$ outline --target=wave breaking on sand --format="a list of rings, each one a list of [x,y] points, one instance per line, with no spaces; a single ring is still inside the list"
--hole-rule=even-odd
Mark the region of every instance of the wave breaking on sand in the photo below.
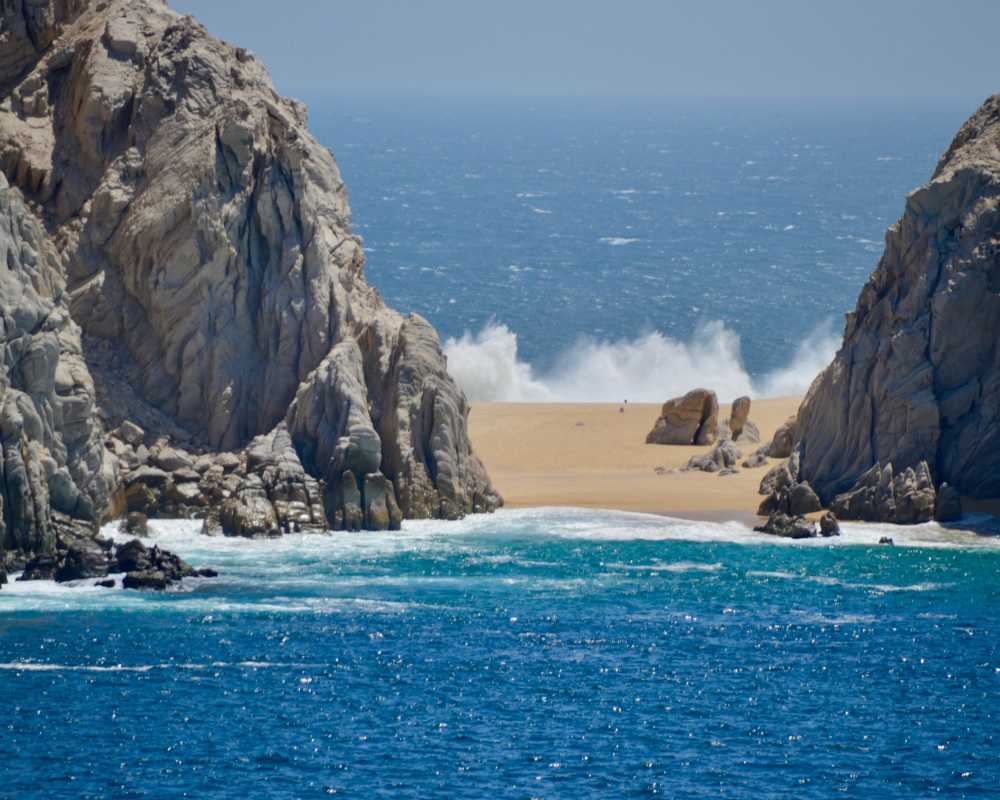
[[[718,321],[701,324],[689,342],[682,342],[655,331],[632,339],[606,341],[583,337],[557,359],[555,368],[541,372],[519,358],[517,334],[504,324],[490,323],[477,333],[467,332],[460,337],[447,339],[444,346],[450,372],[472,402],[622,402],[660,402],[701,385],[713,389],[724,402],[746,395],[757,398],[803,395],[815,377],[832,361],[841,341],[830,323],[817,328],[801,342],[788,365],[754,379],[743,364],[740,336]]]

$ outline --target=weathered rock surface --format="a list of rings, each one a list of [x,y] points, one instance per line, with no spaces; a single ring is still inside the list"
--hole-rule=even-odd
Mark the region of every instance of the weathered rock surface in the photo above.
[[[803,474],[826,501],[855,485],[875,465],[893,464],[897,472],[926,462],[936,481],[948,483],[964,496],[1000,498],[1000,278],[1000,95],[989,99],[963,127],[939,163],[929,183],[909,195],[902,218],[888,230],[884,254],[861,293],[855,310],[848,315],[842,347],[831,365],[815,380],[799,412],[799,435]],[[924,515],[924,506],[906,511],[908,517]]]
[[[748,397],[740,397],[733,401],[729,419],[724,423],[720,423],[718,435],[720,439],[729,438],[740,443],[759,443],[760,439],[759,429],[749,418],[752,400]]]
[[[763,526],[755,527],[754,531],[784,538],[796,539],[815,538],[817,534],[816,526],[801,516],[790,516],[782,512],[778,512],[771,515]]]
[[[839,522],[834,513],[827,511],[820,519],[820,532],[823,537],[830,537],[839,536],[841,533]]]
[[[365,280],[362,242],[352,234],[346,192],[332,155],[309,134],[303,105],[278,97],[263,66],[248,52],[213,39],[195,20],[175,14],[160,0],[32,0],[0,5],[0,265],[0,410],[0,546],[29,556],[55,552],[52,511],[91,523],[132,511],[153,515],[206,513],[206,506],[262,492],[279,531],[320,527],[354,511],[356,490],[362,526],[398,525],[400,516],[453,518],[494,509],[502,502],[468,443],[466,399],[449,376],[436,333],[426,321],[392,312]],[[259,437],[282,436],[281,453],[244,470],[239,452]],[[264,507],[250,528],[272,530]],[[340,486],[348,471],[356,488]]]
[[[945,482],[938,488],[934,516],[935,521],[942,523],[956,522],[962,518],[963,513],[961,497],[958,491]]]
[[[718,419],[718,400],[715,393],[706,389],[694,389],[682,397],[669,400],[663,405],[660,415],[646,439],[646,444],[687,445],[712,445],[717,439],[719,426]]]
[[[798,419],[794,417],[788,420],[777,429],[767,450],[767,455],[772,458],[784,459],[792,455],[797,443],[798,429]]]
[[[731,440],[725,440],[716,444],[711,451],[703,455],[692,457],[683,469],[687,471],[697,470],[712,473],[716,473],[726,470],[732,470],[742,455]]]
[[[893,464],[887,464],[884,468],[878,463],[862,475],[850,490],[837,496],[831,505],[831,509],[838,518],[844,520],[858,520],[902,524],[916,524],[930,521],[935,515],[936,493],[927,462],[920,462],[916,468],[910,467],[895,475]]]
[[[56,535],[55,544],[51,551],[34,556],[27,563],[19,581],[48,580],[66,582],[92,578],[104,578],[113,573],[127,573],[123,583],[124,588],[149,589],[164,589],[188,576],[214,577],[217,573],[210,569],[196,570],[174,554],[156,547],[147,548],[138,538],[117,546],[110,540],[99,537],[93,527],[76,521],[57,512],[53,512],[50,520]],[[99,582],[103,586],[114,586],[114,580]]]

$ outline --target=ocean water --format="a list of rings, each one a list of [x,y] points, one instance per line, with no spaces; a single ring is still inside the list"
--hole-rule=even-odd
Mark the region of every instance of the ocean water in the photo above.
[[[197,522],[155,522],[151,540],[223,574],[159,595],[37,582],[9,584],[0,593],[0,800],[217,797],[500,798],[831,798],[996,797],[1000,778],[1000,536],[926,526],[904,529],[849,525],[839,540],[791,543],[757,535],[743,526],[609,512],[539,509],[448,522],[407,523],[402,533],[295,536],[263,543],[200,537]],[[394,306],[428,315],[447,340],[450,366],[473,399],[661,399],[706,381],[722,395],[798,392],[833,353],[841,313],[850,308],[909,189],[923,181],[971,106],[871,107],[640,105],[373,103],[308,97],[316,132],[337,154],[369,254],[369,276]]]
[[[356,797],[360,798],[853,797],[995,797],[1000,780],[1000,639],[1000,539],[928,526],[891,530],[896,548],[875,545],[884,528],[848,525],[843,540],[791,543],[756,535],[739,524],[696,523],[644,515],[541,509],[505,512],[452,524],[409,523],[401,533],[293,536],[273,542],[202,538],[192,522],[155,522],[151,539],[223,574],[215,581],[193,580],[163,595],[15,582],[0,592],[0,798]]]
[[[847,312],[881,254],[885,229],[900,216],[907,193],[929,179],[935,164],[977,102],[804,103],[643,101],[403,100],[395,102],[305,95],[315,135],[335,152],[348,187],[357,230],[366,239],[369,277],[393,306],[426,315],[451,342],[452,369],[473,399],[661,400],[707,380],[724,396],[789,394],[802,390],[833,354]]]

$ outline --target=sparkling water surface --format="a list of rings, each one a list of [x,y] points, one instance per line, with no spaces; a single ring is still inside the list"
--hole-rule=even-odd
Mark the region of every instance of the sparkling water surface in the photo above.
[[[789,797],[995,797],[1000,774],[997,734],[1000,711],[1000,539],[927,526],[906,529],[848,525],[843,540],[790,543],[754,534],[739,523],[717,524],[622,513],[541,509],[505,512],[455,523],[408,523],[402,533],[295,536],[265,543],[203,538],[194,522],[154,522],[153,540],[223,574],[219,579],[186,581],[181,590],[159,595],[40,583],[14,584],[0,591],[0,729],[3,733],[0,798],[219,797]],[[889,530],[898,542],[893,549],[875,544]]]

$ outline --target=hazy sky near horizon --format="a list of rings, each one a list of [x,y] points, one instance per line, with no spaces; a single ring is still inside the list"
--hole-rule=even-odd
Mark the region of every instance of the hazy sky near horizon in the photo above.
[[[699,97],[776,97],[981,98],[1000,90],[1000,67],[996,59],[996,32],[1000,27],[1000,0],[582,0],[289,0],[279,5],[263,0],[168,0],[176,10],[195,15],[214,34],[252,50],[265,61],[283,91],[478,93],[630,94]]]

